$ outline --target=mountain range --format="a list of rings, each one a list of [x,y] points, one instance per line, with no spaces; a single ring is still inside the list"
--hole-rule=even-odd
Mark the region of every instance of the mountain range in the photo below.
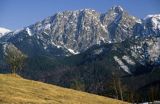
[[[56,14],[36,23],[18,30],[12,31],[7,30],[4,33],[3,28],[0,28],[0,72],[7,72],[6,68],[7,68],[5,61],[5,51],[6,47],[15,48],[28,56],[27,62],[25,67],[20,73],[23,77],[31,79],[38,80],[48,83],[55,84],[62,86],[94,93],[101,95],[115,97],[114,93],[113,88],[110,88],[113,77],[116,73],[117,78],[121,79],[123,87],[125,87],[124,92],[126,94],[131,94],[130,88],[136,93],[135,98],[137,94],[141,97],[140,101],[147,99],[145,94],[149,93],[145,89],[149,89],[151,86],[158,87],[160,82],[159,77],[160,53],[160,14],[150,15],[146,16],[143,20],[131,15],[125,10],[120,6],[113,6],[108,12],[104,13],[100,13],[95,11],[91,9],[87,9],[72,11],[67,11],[56,13]],[[152,79],[147,79],[149,75]],[[140,91],[138,90],[143,89]]]
[[[130,15],[124,10],[119,6],[113,6],[108,12],[100,14],[94,10],[88,9],[79,10],[75,11],[66,11],[58,13],[43,20],[20,30],[13,31],[1,38],[1,41],[6,42],[19,43],[23,44],[24,40],[29,41],[35,40],[33,41],[35,42],[31,44],[33,48],[37,47],[33,45],[38,45],[39,48],[40,46],[42,51],[47,51],[50,53],[55,56],[69,56],[71,55],[80,53],[85,51],[90,47],[97,44],[110,43],[114,43],[123,41],[128,38],[132,36],[143,36],[156,35],[160,34],[159,32],[160,28],[159,21],[160,16],[158,15],[150,15],[146,17],[146,18],[142,20]]]

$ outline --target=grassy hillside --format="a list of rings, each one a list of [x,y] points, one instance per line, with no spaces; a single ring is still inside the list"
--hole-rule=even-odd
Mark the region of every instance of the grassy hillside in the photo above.
[[[4,75],[0,74],[0,104],[128,104],[126,103],[121,101],[95,95],[87,93],[77,91],[60,87],[42,83],[40,82],[33,81],[24,79],[20,77],[16,77],[12,75]]]

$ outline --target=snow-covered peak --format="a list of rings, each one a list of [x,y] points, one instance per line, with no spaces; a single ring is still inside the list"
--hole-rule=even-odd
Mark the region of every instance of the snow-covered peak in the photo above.
[[[97,12],[95,10],[88,8],[90,9],[82,9],[79,11],[90,12]]]
[[[153,15],[148,15],[144,18],[146,19],[151,18],[155,18],[160,19],[160,14],[157,14]]]
[[[9,32],[11,32],[11,30],[4,28],[0,27],[0,37],[4,35]]]
[[[82,9],[77,12],[77,13],[81,14],[79,13],[90,15],[95,16],[100,14],[95,10],[88,8],[90,9]]]
[[[144,18],[144,19],[147,24],[151,24],[151,25],[153,29],[159,29],[160,31],[160,14],[156,14],[154,15],[149,15]]]
[[[117,13],[121,13],[125,10],[120,6],[114,6],[110,9],[113,10]]]

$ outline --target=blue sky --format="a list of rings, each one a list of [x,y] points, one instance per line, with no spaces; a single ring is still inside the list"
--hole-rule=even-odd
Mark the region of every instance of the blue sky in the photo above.
[[[120,5],[132,15],[136,16],[140,18],[144,18],[147,14],[156,14],[160,13],[160,0],[0,0],[0,27],[3,27],[8,28],[12,30],[18,29],[29,25],[33,24],[38,21],[42,20],[47,17],[52,15],[58,12],[66,10],[75,10],[79,9],[90,8],[102,13],[106,12],[108,9],[115,5]]]

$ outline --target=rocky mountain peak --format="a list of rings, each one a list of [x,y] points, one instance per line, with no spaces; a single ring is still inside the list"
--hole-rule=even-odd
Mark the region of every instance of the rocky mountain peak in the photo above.
[[[36,47],[41,48],[41,46],[44,51],[48,51],[54,53],[55,48],[61,49],[71,53],[72,54],[77,54],[86,51],[88,48],[98,44],[99,45],[106,43],[110,43],[121,42],[135,35],[140,35],[144,33],[147,34],[151,34],[147,32],[151,30],[152,29],[148,29],[148,25],[141,23],[140,19],[137,18],[128,14],[121,6],[114,6],[107,12],[103,14],[91,9],[85,9],[73,11],[67,11],[56,13],[56,14],[34,24],[24,28],[23,30],[17,32],[17,31],[14,32],[2,37],[0,40],[3,41],[7,41],[9,42],[14,41],[14,43],[21,42],[17,44],[20,45],[22,41],[23,42],[28,42],[29,46],[31,41],[35,44]],[[147,18],[153,18],[151,19],[146,19],[146,21],[151,20],[155,23],[160,20],[158,15],[154,16],[150,16]],[[158,31],[152,30],[153,31],[157,34],[160,32]],[[159,23],[154,25],[159,26]],[[34,50],[34,45],[32,45]],[[26,40],[27,41],[23,41],[21,40]],[[51,49],[54,47],[54,50]],[[26,44],[28,43],[24,43],[22,44]],[[145,27],[147,28],[142,28]]]
[[[154,15],[149,15],[144,18],[143,22],[145,31],[144,34],[148,36],[152,35],[159,36],[160,34],[160,14],[156,14]]]
[[[112,10],[116,13],[122,13],[124,10],[121,6],[117,5],[119,6],[114,6],[110,9]]]
[[[87,12],[85,13],[90,12],[96,12],[96,11],[90,8],[88,8],[79,10],[81,12]]]
[[[148,25],[154,29],[159,29],[160,31],[160,14],[155,14],[157,15],[149,15],[144,19],[147,25]]]

